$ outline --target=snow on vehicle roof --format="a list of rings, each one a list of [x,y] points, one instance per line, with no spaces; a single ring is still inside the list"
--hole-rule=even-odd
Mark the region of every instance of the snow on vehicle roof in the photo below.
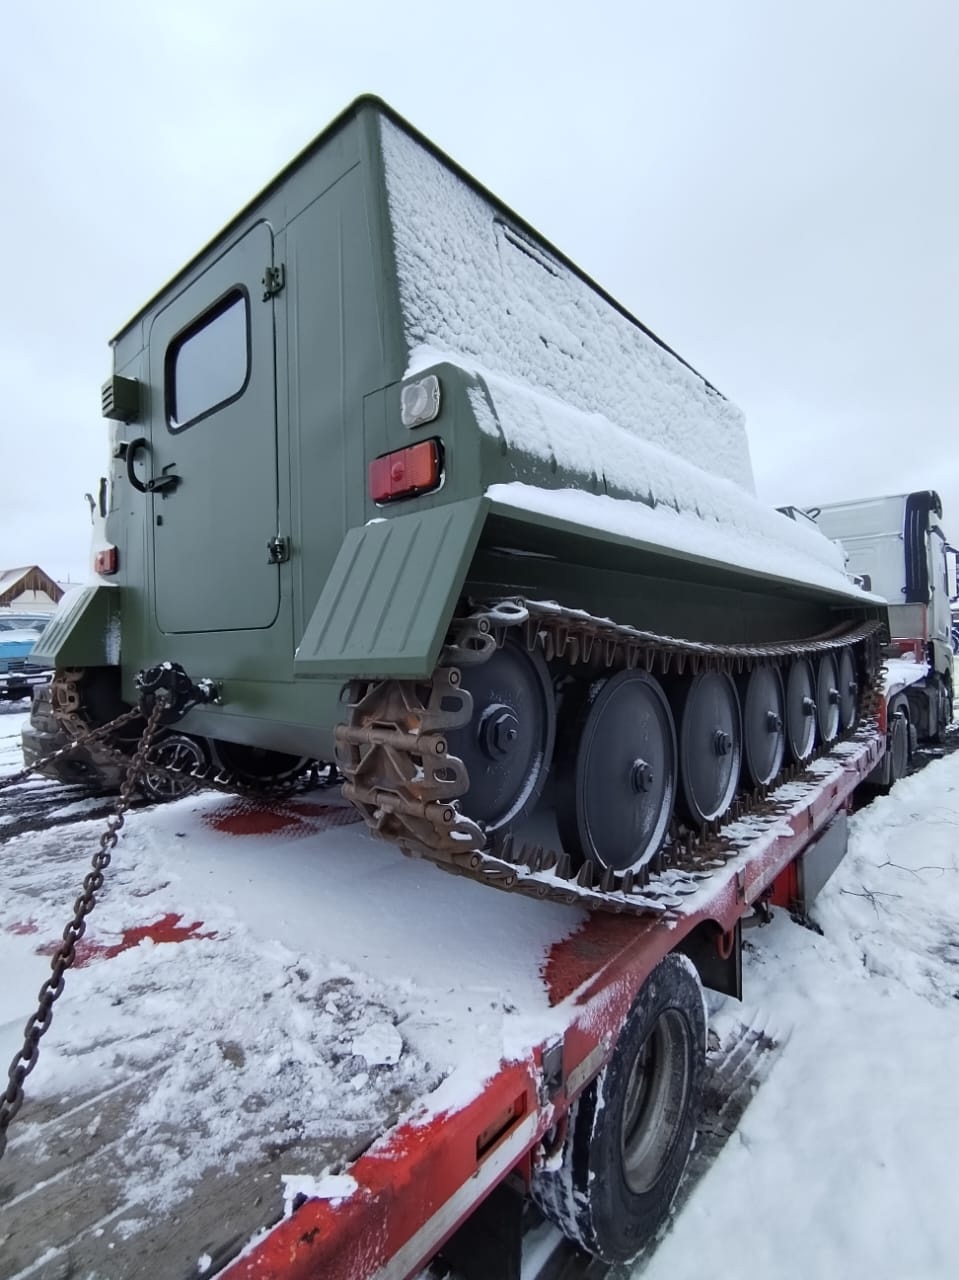
[[[387,117],[381,118],[381,135],[402,310],[411,360],[421,366],[421,347],[452,354],[456,362],[484,369],[550,395],[584,414],[599,414],[625,432],[679,456],[707,458],[711,471],[752,490],[752,473],[742,413],[648,331],[550,251],[548,245],[519,228],[483,194]]]

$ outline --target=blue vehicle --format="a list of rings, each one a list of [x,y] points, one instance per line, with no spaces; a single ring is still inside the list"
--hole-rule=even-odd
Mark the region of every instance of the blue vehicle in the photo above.
[[[41,662],[31,662],[30,656],[39,637],[49,620],[49,615],[18,613],[0,614],[0,701],[14,701],[30,696],[33,688],[48,682],[52,673],[48,664]]]

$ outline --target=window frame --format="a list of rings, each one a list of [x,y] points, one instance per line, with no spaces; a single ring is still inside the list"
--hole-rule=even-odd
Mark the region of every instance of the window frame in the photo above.
[[[252,313],[250,296],[246,287],[240,282],[232,285],[169,340],[164,357],[164,416],[168,433],[178,434],[194,426],[241,398],[248,388],[252,375]],[[176,359],[188,342],[229,310],[238,301],[242,301],[245,324],[245,351],[246,363],[244,380],[237,391],[184,422],[177,422],[173,415],[176,408]]]

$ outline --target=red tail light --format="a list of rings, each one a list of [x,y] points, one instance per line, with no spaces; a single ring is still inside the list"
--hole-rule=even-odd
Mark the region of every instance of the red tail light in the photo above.
[[[432,490],[439,485],[441,477],[441,462],[439,442],[435,440],[427,440],[372,460],[369,467],[369,487],[370,495],[376,503],[383,503]]]
[[[115,545],[97,551],[94,560],[94,571],[99,575],[108,576],[116,573],[118,568],[118,553]]]

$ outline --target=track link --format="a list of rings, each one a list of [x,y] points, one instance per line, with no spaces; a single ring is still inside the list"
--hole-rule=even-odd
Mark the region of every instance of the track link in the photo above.
[[[769,785],[738,797],[722,821],[696,832],[674,825],[662,849],[639,872],[603,870],[588,860],[574,869],[568,854],[539,846],[517,845],[510,833],[492,839],[461,807],[470,785],[465,763],[449,753],[445,733],[468,724],[473,713],[472,697],[462,685],[461,667],[486,661],[511,636],[520,637],[530,651],[539,646],[547,662],[558,660],[603,676],[635,668],[655,674],[720,671],[735,675],[759,666],[853,646],[859,675],[860,697],[859,720],[847,739],[874,719],[878,709],[879,621],[840,627],[806,641],[759,645],[724,645],[686,641],[625,626],[550,602],[497,599],[453,621],[438,667],[428,680],[353,681],[345,696],[347,717],[335,732],[337,763],[346,780],[343,790],[374,833],[398,845],[409,856],[426,858],[445,870],[506,891],[618,913],[660,915],[674,910],[742,846],[733,824],[744,817],[775,819],[771,795],[783,782],[801,780],[818,752],[802,766],[788,766]]]

